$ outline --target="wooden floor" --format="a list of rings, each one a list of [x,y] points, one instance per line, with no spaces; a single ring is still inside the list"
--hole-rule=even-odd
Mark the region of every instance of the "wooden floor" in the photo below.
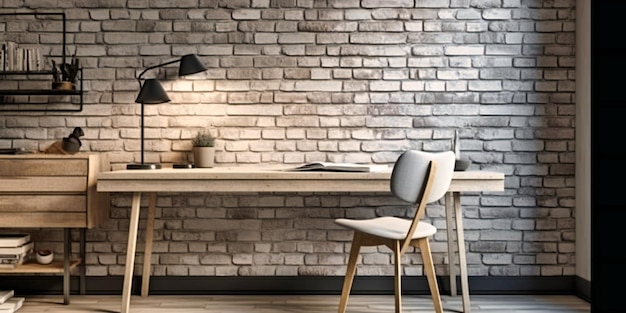
[[[134,296],[131,301],[131,312],[136,313],[252,313],[336,313],[339,296],[334,295],[322,296],[213,296],[185,296],[150,296],[146,297]],[[589,303],[575,296],[536,296],[518,295],[494,296],[472,295],[471,300],[472,313],[587,313],[591,311]],[[62,296],[27,296],[24,305],[17,313],[64,312],[105,313],[120,312],[121,296],[89,296],[72,295],[69,305],[62,305]],[[349,301],[347,313],[373,313],[394,312],[393,297],[388,295],[374,296],[352,295]],[[404,295],[403,300],[403,313],[434,312],[429,296],[418,296]],[[442,296],[445,312],[461,312],[461,297]]]

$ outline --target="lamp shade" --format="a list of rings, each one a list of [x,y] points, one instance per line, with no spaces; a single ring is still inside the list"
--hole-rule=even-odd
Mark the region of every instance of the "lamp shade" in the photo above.
[[[136,103],[151,104],[158,104],[167,102],[171,101],[165,90],[157,79],[146,79],[143,84],[136,100],[135,101]]]
[[[189,54],[181,57],[179,71],[178,76],[184,76],[206,71],[207,69],[201,61],[196,54]]]

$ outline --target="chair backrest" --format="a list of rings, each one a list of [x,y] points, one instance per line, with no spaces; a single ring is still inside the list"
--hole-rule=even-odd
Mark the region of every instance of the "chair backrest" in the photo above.
[[[428,152],[413,150],[408,150],[401,155],[395,163],[392,172],[390,187],[392,193],[397,197],[404,201],[411,203],[416,203],[420,201],[426,184],[431,167],[431,162],[435,164],[435,171],[430,192],[426,196],[424,200],[427,204],[441,199],[449,188],[454,170],[455,159],[455,155],[452,151],[440,152]]]
[[[427,203],[436,201],[443,197],[448,189],[451,182],[455,163],[455,154],[451,151],[433,153],[414,150],[410,150],[403,153],[398,159],[394,165],[391,178],[390,187],[393,194],[400,199],[417,205],[417,209],[410,227],[405,238],[401,244],[401,253],[403,253],[411,243],[412,237],[419,223],[425,212],[425,207]]]

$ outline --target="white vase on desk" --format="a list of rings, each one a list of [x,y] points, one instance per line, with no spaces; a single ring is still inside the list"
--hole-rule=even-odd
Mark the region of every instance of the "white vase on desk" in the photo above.
[[[214,165],[215,147],[193,147],[192,151],[193,153],[194,164],[196,168],[212,168]]]

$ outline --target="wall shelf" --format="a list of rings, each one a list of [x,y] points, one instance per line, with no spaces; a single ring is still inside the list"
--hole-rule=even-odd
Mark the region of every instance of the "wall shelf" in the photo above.
[[[60,96],[67,95],[80,95],[81,93],[80,91],[64,90],[0,90],[0,96],[17,95],[62,95]]]
[[[83,93],[84,95],[82,67],[79,72],[76,90],[57,90],[45,88],[33,89],[29,87],[23,89],[19,88],[8,88],[4,87],[0,88],[0,112],[23,112],[27,111],[34,112],[80,112],[83,108]],[[0,82],[4,81],[8,82],[10,81],[25,82],[29,81],[31,77],[36,78],[32,80],[43,85],[51,86],[52,82],[52,70],[28,71],[4,71],[0,67]],[[66,17],[65,13],[54,13],[50,12],[42,13],[16,12],[18,13],[0,13],[0,18],[7,16],[33,16],[35,20],[45,16],[58,16],[62,22],[61,64],[66,63],[66,49],[67,45],[66,40],[67,35],[66,24]],[[73,101],[69,101],[58,99],[45,99],[48,101],[32,101],[31,96],[46,97],[63,96],[78,97],[78,99]],[[49,58],[55,56],[46,56]]]

